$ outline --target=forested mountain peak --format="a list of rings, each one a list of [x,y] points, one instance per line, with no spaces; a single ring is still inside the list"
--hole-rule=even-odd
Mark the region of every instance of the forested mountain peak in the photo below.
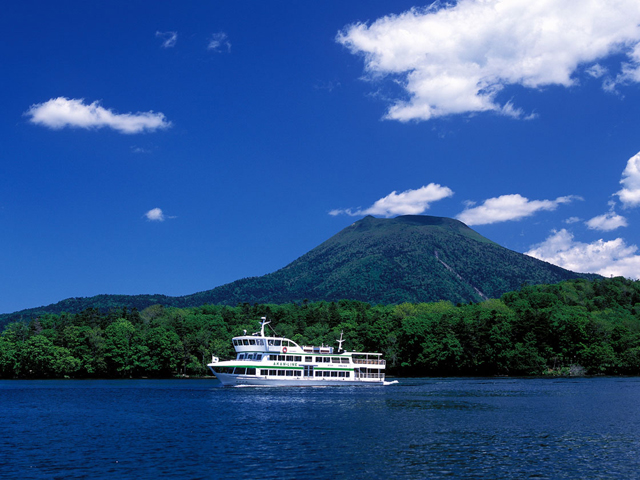
[[[181,297],[170,297],[162,295],[101,295],[96,297],[68,299],[53,305],[0,316],[0,325],[12,319],[30,318],[43,312],[56,313],[76,313],[90,307],[104,310],[124,306],[140,310],[154,304],[179,307],[199,306],[205,304],[280,303],[310,301],[336,301],[344,299],[356,300],[373,304],[395,304],[405,302],[428,302],[446,300],[456,303],[478,302],[490,298],[498,298],[506,292],[518,289],[523,284],[552,284],[572,278],[593,278],[597,276],[572,272],[500,246],[476,232],[460,221],[451,218],[417,215],[408,215],[387,219],[368,216],[352,224],[280,270],[260,277],[246,278],[209,290]]]

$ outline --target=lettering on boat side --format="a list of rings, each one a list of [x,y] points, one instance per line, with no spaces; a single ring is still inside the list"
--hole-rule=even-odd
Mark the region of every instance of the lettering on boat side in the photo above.
[[[275,362],[274,361],[273,366],[278,366],[293,367],[297,367],[298,365],[298,363],[290,362]]]

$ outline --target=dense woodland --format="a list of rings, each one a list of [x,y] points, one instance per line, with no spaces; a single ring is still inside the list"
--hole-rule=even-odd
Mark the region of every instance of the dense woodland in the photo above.
[[[0,378],[120,378],[200,376],[209,374],[206,366],[213,354],[225,360],[234,356],[231,337],[259,330],[259,317],[268,315],[277,334],[288,337],[300,344],[333,344],[343,330],[346,340],[345,349],[382,352],[387,360],[388,374],[403,376],[563,375],[573,374],[640,375],[640,282],[615,278],[590,281],[582,279],[568,281],[555,285],[525,286],[500,298],[479,303],[455,305],[449,302],[372,305],[360,301],[306,302],[282,304],[242,304],[235,307],[216,305],[186,308],[151,306],[143,310],[113,309],[105,313],[92,308],[76,314],[46,314],[32,320],[9,323],[0,334]]]

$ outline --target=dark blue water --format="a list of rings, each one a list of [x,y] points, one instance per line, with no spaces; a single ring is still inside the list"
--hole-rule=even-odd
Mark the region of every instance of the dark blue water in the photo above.
[[[537,478],[640,478],[640,379],[599,378],[589,379],[407,379],[385,387],[265,388],[220,388],[216,380],[150,381],[0,381],[0,478],[23,479],[120,478],[140,480],[162,478],[201,479],[310,479]]]

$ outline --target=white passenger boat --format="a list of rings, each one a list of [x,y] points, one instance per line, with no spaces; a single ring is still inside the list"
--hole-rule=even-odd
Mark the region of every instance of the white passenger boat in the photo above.
[[[347,352],[342,350],[343,339],[338,340],[338,349],[334,352],[334,347],[322,346],[300,346],[293,341],[283,337],[265,335],[265,328],[270,322],[262,317],[260,332],[236,337],[232,339],[236,354],[236,360],[220,361],[216,356],[208,366],[224,386],[248,385],[297,386],[360,385],[384,385],[384,371],[386,364],[380,353]]]

